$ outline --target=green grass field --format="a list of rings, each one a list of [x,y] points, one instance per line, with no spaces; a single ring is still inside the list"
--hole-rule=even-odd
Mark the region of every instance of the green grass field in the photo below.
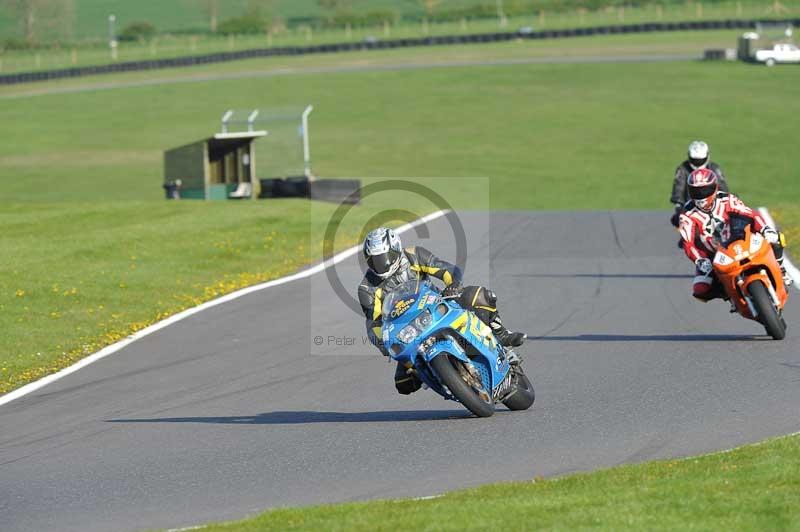
[[[692,137],[707,138],[736,190],[748,203],[769,206],[796,221],[798,152],[792,149],[797,126],[786,121],[800,106],[794,95],[800,70],[791,68],[764,69],[742,64],[685,62],[613,64],[490,66],[254,78],[129,88],[0,100],[6,128],[13,133],[0,147],[4,186],[0,217],[0,362],[0,391],[6,391],[65,365],[169,313],[242,286],[280,275],[318,258],[319,233],[310,234],[308,203],[285,201],[246,203],[168,203],[161,199],[161,150],[213,133],[220,113],[234,102],[240,107],[281,106],[310,102],[316,106],[313,124],[315,171],[324,177],[470,176],[491,178],[490,206],[497,209],[666,209],[672,172]],[[366,203],[353,223],[349,244],[359,236],[357,224],[389,204],[386,198]],[[468,191],[453,190],[448,198],[458,207],[475,206]],[[473,47],[438,49],[437,60],[478,52]],[[492,48],[494,54],[521,54],[519,42]],[[624,48],[626,37],[597,39],[596,45]],[[269,147],[265,145],[258,168],[268,171]],[[270,68],[270,60],[248,62],[246,68]],[[386,53],[387,61],[399,60],[398,53]],[[324,209],[314,209],[314,217],[326,217]],[[346,54],[328,61],[354,59]]]
[[[243,532],[323,530],[338,531],[392,531],[396,530],[445,531],[481,530],[570,530],[583,529],[618,530],[800,530],[800,437],[792,436],[723,453],[682,460],[661,461],[554,479],[537,479],[530,482],[489,485],[474,489],[452,492],[431,500],[387,500],[269,511],[257,517],[242,521],[202,527],[207,532],[239,531]]]
[[[133,2],[126,0],[74,0],[75,10],[75,36],[79,38],[104,38],[107,34],[107,18],[109,14],[115,14],[120,22],[120,28],[133,21],[148,21],[156,25],[160,31],[206,30],[209,26],[208,16],[203,9],[204,0],[140,0]],[[321,16],[324,12],[316,0],[272,0],[271,12],[285,19],[297,17]],[[414,0],[356,0],[351,3],[355,10],[375,10],[390,9],[395,10],[400,14],[416,14],[421,12],[421,6]],[[219,5],[219,20],[242,15],[248,9],[248,0],[220,0]],[[0,35],[10,34],[15,30],[13,21],[8,13],[3,13],[0,17]],[[446,0],[451,4],[465,3],[465,0]],[[267,8],[269,3],[262,2]]]
[[[741,2],[727,1],[702,4],[679,3],[653,4],[581,12],[573,10],[550,12],[531,9],[529,15],[509,18],[502,28],[497,19],[484,19],[422,24],[410,21],[372,27],[313,29],[303,26],[286,28],[271,34],[231,36],[193,35],[163,33],[150,42],[120,42],[117,61],[141,60],[256,48],[311,45],[335,42],[362,41],[366,38],[416,38],[428,35],[447,35],[516,30],[523,27],[532,27],[538,30],[652,22],[689,21],[719,19],[748,19],[800,17],[800,2],[788,0],[781,4],[787,11],[771,12],[771,2],[749,1]],[[203,24],[202,10],[191,8],[191,0],[177,0],[139,4],[116,2],[107,7],[96,0],[83,0],[78,3],[77,19],[79,35],[94,35],[98,39],[36,50],[0,51],[0,73],[44,70],[111,63],[110,51],[105,41],[107,14],[116,7],[121,26],[136,20],[152,20],[162,29],[189,29]],[[279,2],[275,9],[292,17],[300,13],[320,14],[317,3],[306,0],[299,2]],[[420,6],[417,2],[393,0],[370,1],[370,10],[388,6],[400,13],[418,14]],[[234,15],[242,10],[245,0],[222,3],[224,16]],[[13,35],[13,23],[0,12],[0,35]],[[183,2],[183,11],[175,7],[175,2]],[[734,46],[733,39],[727,46]],[[96,33],[84,33],[90,29]]]
[[[74,0],[74,23],[73,34],[76,39],[105,39],[108,33],[107,18],[111,13],[117,17],[119,30],[134,21],[150,21],[162,32],[203,31],[209,28],[209,17],[203,8],[204,0],[142,0],[135,2],[124,0]],[[772,3],[767,0],[744,0],[738,3],[730,0],[703,2],[698,10],[697,5],[671,1],[662,2],[661,16],[653,3],[644,10],[629,7],[622,15],[612,8],[595,13],[584,13],[584,21],[596,16],[599,20],[604,17],[614,23],[638,21],[638,12],[647,12],[650,22],[660,16],[667,20],[676,15],[685,19],[708,18],[762,17],[776,14],[770,10]],[[260,2],[262,10],[287,21],[298,17],[324,17],[327,13],[316,0],[273,0],[269,2]],[[401,17],[422,17],[425,13],[422,3],[416,0],[351,0],[349,4],[353,12],[390,11]],[[249,0],[221,0],[219,4],[219,21],[246,13],[250,4]],[[0,39],[21,34],[18,23],[10,11],[0,10]],[[492,4],[491,0],[444,0],[437,2],[435,12],[462,7]],[[540,7],[529,1],[530,7],[530,21],[547,24],[550,17],[557,19],[565,14],[555,12],[545,15],[544,20],[539,19]],[[776,13],[778,16],[793,16],[798,4],[791,0],[785,0],[781,3],[788,11]],[[571,11],[566,16],[581,22],[579,14]],[[504,0],[510,9],[521,2],[513,0]],[[510,27],[521,20],[521,16],[510,19]],[[497,25],[497,21],[489,20],[490,24]],[[48,40],[46,33],[43,40]]]

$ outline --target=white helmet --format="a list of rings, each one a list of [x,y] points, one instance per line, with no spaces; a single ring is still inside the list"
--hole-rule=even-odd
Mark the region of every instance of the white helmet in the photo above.
[[[388,228],[380,227],[369,232],[365,239],[363,249],[364,256],[370,270],[383,280],[393,275],[399,268],[403,251],[401,241],[394,231]]]
[[[709,161],[709,146],[704,142],[699,140],[691,142],[688,148],[688,161],[690,166],[695,170],[705,168]]]

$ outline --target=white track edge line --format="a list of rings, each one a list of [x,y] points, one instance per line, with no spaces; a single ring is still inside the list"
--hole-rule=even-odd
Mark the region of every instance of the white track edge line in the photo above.
[[[787,253],[784,253],[784,266],[787,272],[792,278],[794,281],[794,286],[800,291],[800,271],[791,261]],[[759,207],[758,210],[761,215],[769,225],[777,230],[777,226],[766,207]]]
[[[242,289],[175,314],[143,329],[82,359],[70,366],[19,388],[0,397],[0,406],[22,397],[123,349],[130,344],[138,340],[197,313],[255,292],[309,277],[326,269],[354,255],[361,249],[361,245],[356,245],[335,255],[329,259],[294,274]],[[402,233],[448,214],[449,210],[440,210],[403,225],[396,229],[396,233]]]

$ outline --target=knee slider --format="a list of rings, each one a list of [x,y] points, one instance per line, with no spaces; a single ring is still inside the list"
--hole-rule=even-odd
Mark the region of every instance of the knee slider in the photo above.
[[[712,281],[710,276],[698,275],[695,279],[692,290],[694,297],[702,300],[706,300],[711,297],[712,287]]]

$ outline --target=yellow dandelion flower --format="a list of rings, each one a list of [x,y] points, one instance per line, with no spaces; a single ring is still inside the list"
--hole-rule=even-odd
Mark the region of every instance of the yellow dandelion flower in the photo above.
[[[21,298],[25,296],[26,291],[22,289],[18,289],[15,293],[16,297],[17,297]]]

